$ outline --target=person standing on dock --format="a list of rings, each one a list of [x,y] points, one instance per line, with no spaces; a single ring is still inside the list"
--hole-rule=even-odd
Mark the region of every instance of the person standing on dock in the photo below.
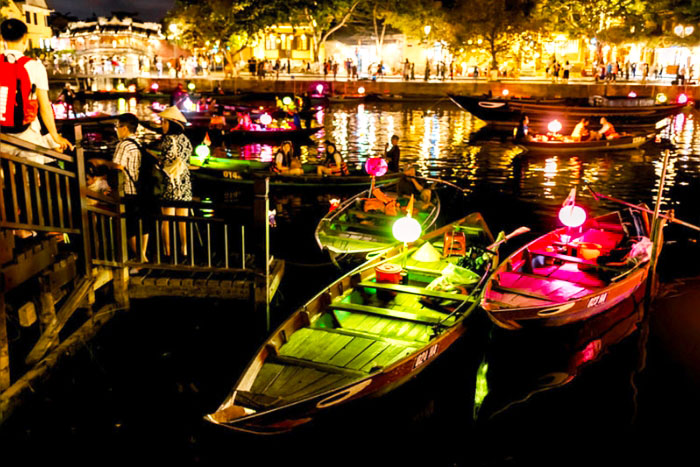
[[[396,134],[391,137],[391,148],[387,151],[388,143],[386,144],[385,149],[385,158],[388,164],[388,171],[394,173],[399,172],[400,150],[398,146],[399,138]]]
[[[162,129],[163,135],[160,158],[164,171],[168,176],[165,190],[161,199],[166,202],[187,202],[192,201],[192,188],[188,161],[193,151],[192,144],[184,132],[187,121],[183,114],[176,107],[171,106],[159,114],[162,120]],[[183,257],[187,255],[187,249],[186,222],[178,222],[180,243],[179,241],[180,252]],[[170,245],[170,222],[166,221],[162,223],[162,232],[164,244],[164,255],[169,256],[171,252]],[[177,216],[184,217],[188,215],[190,209],[186,207],[162,207],[162,213],[166,216]]]
[[[23,120],[11,126],[2,123],[2,132],[11,134],[18,138],[45,148],[52,149],[62,152],[68,148],[74,149],[73,144],[59,134],[57,130],[52,107],[48,96],[49,86],[47,72],[44,66],[39,60],[31,59],[23,54],[27,46],[27,24],[17,19],[6,19],[0,26],[0,33],[5,44],[5,49],[0,59],[3,71],[0,77],[4,85],[4,78],[9,78],[10,69],[14,69],[18,78],[13,84],[19,82],[20,86],[16,91],[22,95],[22,110]],[[20,149],[15,146],[0,144],[0,148],[3,152],[22,157],[40,163],[45,163],[48,159],[34,152]],[[8,107],[0,106],[0,114],[5,115],[16,115],[13,102],[6,102]],[[47,132],[42,131],[42,123],[45,128]]]

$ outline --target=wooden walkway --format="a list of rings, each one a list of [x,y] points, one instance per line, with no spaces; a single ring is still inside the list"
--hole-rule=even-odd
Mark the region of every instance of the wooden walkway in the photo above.
[[[149,244],[149,263],[139,263],[128,257],[125,206],[119,193],[109,196],[88,190],[82,144],[82,126],[75,125],[76,155],[72,156],[41,148],[5,134],[0,134],[0,228],[0,424],[4,422],[18,405],[36,391],[37,386],[63,358],[92,338],[104,324],[121,310],[128,309],[132,299],[170,296],[230,300],[239,309],[266,311],[269,326],[269,303],[279,287],[284,271],[284,261],[269,258],[269,242],[253,244],[250,240],[269,237],[267,223],[246,237],[245,228],[212,215],[216,207],[210,204],[186,203],[192,217],[156,216]],[[177,259],[176,252],[170,264],[165,259],[161,231],[170,230],[170,251],[179,252],[178,228],[184,224],[189,257]],[[10,342],[7,330],[8,322],[20,323],[19,338]],[[23,157],[28,152],[41,155],[52,162],[40,164]],[[258,209],[268,209],[267,186],[256,205]],[[267,219],[267,212],[256,215],[258,219]],[[196,216],[198,208],[207,215]],[[135,274],[128,273],[135,268],[141,269]],[[139,228],[146,228],[140,219]],[[27,238],[18,237],[24,231]]]

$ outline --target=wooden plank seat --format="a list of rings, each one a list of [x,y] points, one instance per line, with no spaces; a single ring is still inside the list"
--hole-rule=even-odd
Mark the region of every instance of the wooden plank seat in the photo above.
[[[514,294],[543,301],[554,302],[567,301],[571,299],[592,293],[596,289],[570,281],[531,274],[521,274],[517,272],[504,272],[499,273],[498,278],[492,281],[492,289],[499,291],[505,294]]]
[[[286,355],[272,355],[268,358],[271,362],[314,369],[323,372],[337,374],[354,377],[360,377],[365,376],[368,372],[346,368],[334,365]]]
[[[343,227],[372,232],[376,232],[389,233],[390,228],[387,225],[383,226],[367,225],[359,223],[339,222],[335,222],[334,225]]]
[[[587,265],[603,269],[615,271],[619,271],[618,269],[605,266],[598,264],[596,261],[588,260],[578,257],[542,250],[528,250],[529,254],[533,256],[543,256],[552,258],[560,260],[564,262],[574,263]]]
[[[342,302],[336,302],[329,305],[329,308],[339,310],[365,313],[370,314],[397,319],[432,325],[438,324],[442,319],[428,316],[424,316],[414,313],[371,306]]]
[[[384,213],[377,211],[365,211],[357,209],[349,209],[347,212],[356,216],[392,220],[396,219],[397,217],[388,216]]]
[[[520,295],[541,300],[555,302],[559,301],[546,296],[526,289],[522,289],[502,286],[496,282],[492,283],[492,288],[499,291],[512,294]]]
[[[421,295],[428,297],[445,299],[450,300],[474,300],[474,298],[464,294],[444,292],[434,290],[430,290],[426,288],[399,284],[379,283],[368,281],[363,281],[358,285],[362,287],[373,288],[408,294]]]
[[[417,347],[422,345],[426,342],[424,340],[414,339],[409,340],[409,339],[397,337],[389,337],[365,331],[354,329],[350,329],[341,327],[337,328],[329,328],[311,327],[311,329],[331,333],[344,335],[352,337],[360,337],[390,343],[395,343],[404,345],[408,347]]]

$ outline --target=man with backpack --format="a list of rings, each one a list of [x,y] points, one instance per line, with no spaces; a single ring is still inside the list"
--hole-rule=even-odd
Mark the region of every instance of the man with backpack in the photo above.
[[[154,156],[145,151],[135,136],[140,121],[134,114],[126,113],[118,116],[115,127],[119,141],[115,149],[112,161],[97,159],[90,160],[97,165],[106,165],[111,168],[123,171],[122,184],[118,192],[125,194],[123,200],[125,205],[127,217],[127,234],[131,251],[137,253],[137,242],[139,230],[139,220],[141,220],[141,248],[139,262],[147,262],[146,250],[150,231],[154,229],[155,215],[159,212],[158,198],[165,189],[165,175]],[[139,270],[135,268],[134,273]]]
[[[6,47],[0,56],[0,131],[17,137],[23,140],[47,148],[62,151],[75,147],[57,132],[52,106],[48,96],[49,86],[46,69],[40,61],[24,56],[27,45],[27,25],[18,19],[6,19],[0,26],[0,32]],[[30,151],[24,150],[3,143],[0,147],[4,152],[20,156],[39,163],[48,162],[47,158]]]

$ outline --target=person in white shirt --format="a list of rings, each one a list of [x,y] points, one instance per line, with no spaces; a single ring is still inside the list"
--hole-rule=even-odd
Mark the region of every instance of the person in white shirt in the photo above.
[[[47,73],[43,64],[38,60],[30,60],[24,65],[30,80],[36,89],[36,95],[39,106],[39,116],[32,121],[29,127],[20,133],[12,134],[17,138],[43,147],[61,152],[68,148],[74,149],[73,144],[59,134],[57,130],[51,105],[48,95],[49,87]],[[9,59],[17,60],[23,56],[27,46],[27,25],[17,19],[7,19],[0,26],[0,31],[5,47],[3,54]],[[28,150],[22,150],[12,145],[0,144],[0,150],[40,163],[47,163],[50,159]],[[42,135],[40,117],[49,133]]]

